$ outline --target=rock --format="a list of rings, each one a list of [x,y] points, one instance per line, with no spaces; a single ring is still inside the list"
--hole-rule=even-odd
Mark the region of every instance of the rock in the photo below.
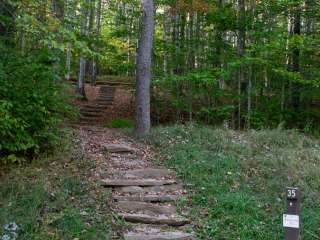
[[[110,187],[129,186],[158,186],[174,184],[175,182],[175,180],[162,180],[148,179],[134,180],[116,179],[108,179],[104,180],[101,180],[101,185],[106,187]]]
[[[135,151],[136,150],[126,145],[122,144],[106,144],[108,145],[104,145],[102,148],[103,151],[106,151],[110,153],[134,153]]]
[[[149,203],[133,201],[122,201],[115,204],[116,207],[119,211],[127,213],[143,213],[155,215],[168,215],[168,216],[176,214],[176,207],[171,205],[160,205]]]
[[[122,187],[119,191],[123,192],[124,193],[143,193],[145,192],[144,188],[136,186],[130,186],[128,187]]]
[[[162,185],[154,186],[149,188],[150,192],[160,193],[162,192],[179,191],[183,190],[183,186],[180,184],[174,184],[172,185],[168,185],[160,186]]]
[[[173,172],[169,170],[165,169],[159,169],[145,168],[147,169],[132,170],[128,171],[116,172],[113,174],[122,176],[125,178],[166,178],[171,177],[173,176]]]
[[[124,234],[124,239],[131,240],[184,240],[195,240],[195,239],[192,234],[184,232],[183,230],[173,230],[173,229],[169,227],[159,226],[143,225],[139,224],[140,225],[135,225],[130,231]]]
[[[191,234],[180,232],[168,232],[150,233],[152,234],[144,233],[138,233],[130,232],[126,234],[125,233],[124,238],[126,240],[195,240],[195,239]]]
[[[169,202],[176,201],[180,198],[179,195],[154,195],[156,194],[150,195],[143,195],[139,194],[141,195],[120,196],[113,196],[113,199],[116,201],[133,201],[152,202]]]
[[[163,193],[163,194],[166,193],[170,192],[181,191],[183,190],[183,186],[180,184],[172,184],[170,185],[157,186],[145,187],[138,187],[140,188],[132,187],[122,187],[115,189],[119,192],[126,193],[138,193],[137,190],[141,193]]]
[[[175,216],[159,215],[155,216],[146,214],[132,213],[134,214],[126,213],[120,213],[118,214],[121,218],[122,216],[126,221],[134,223],[138,223],[155,224],[165,225],[172,226],[182,226],[189,223],[189,220],[183,217],[179,216]]]

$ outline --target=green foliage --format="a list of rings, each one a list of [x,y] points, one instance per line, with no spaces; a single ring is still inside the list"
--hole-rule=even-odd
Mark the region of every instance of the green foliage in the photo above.
[[[220,123],[224,120],[230,120],[234,107],[231,101],[232,97],[229,91],[219,87],[218,79],[220,74],[212,71],[201,70],[190,72],[184,75],[178,75],[166,76],[156,79],[153,83],[153,92],[154,108],[161,109],[161,114],[166,114],[166,111],[175,112],[179,112],[180,116],[177,117],[183,120],[189,120],[196,119],[208,123]]]
[[[16,153],[24,153],[33,154],[43,150],[50,150],[53,145],[58,141],[60,135],[58,125],[63,121],[64,117],[70,117],[74,115],[74,111],[69,103],[71,95],[67,93],[67,88],[61,83],[57,82],[57,76],[53,64],[53,59],[51,51],[47,49],[33,51],[28,53],[28,55],[22,55],[13,49],[2,49],[2,56],[0,68],[0,83],[1,87],[0,92],[0,152],[5,154]]]
[[[114,119],[109,123],[105,124],[105,127],[110,128],[133,128],[134,124],[132,120],[128,119],[116,118],[118,119]]]
[[[283,191],[286,186],[296,186],[301,188],[303,192],[302,209],[302,239],[311,240],[320,235],[319,223],[320,219],[320,192],[318,187],[320,183],[320,142],[300,134],[296,131],[268,130],[241,132],[190,125],[184,126],[178,125],[169,127],[162,127],[154,129],[150,140],[160,151],[160,159],[166,159],[164,163],[168,166],[176,169],[181,177],[189,188],[191,196],[191,200],[180,202],[183,206],[188,204],[191,210],[190,216],[197,227],[197,235],[199,239],[231,239],[266,240],[281,239],[284,235],[281,219],[287,205]]]

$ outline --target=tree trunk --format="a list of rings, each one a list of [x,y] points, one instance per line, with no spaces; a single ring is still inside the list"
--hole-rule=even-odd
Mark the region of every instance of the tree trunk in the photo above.
[[[301,8],[300,4],[297,4],[294,11],[293,16],[293,34],[296,35],[300,35],[301,33]],[[293,50],[292,51],[292,71],[295,72],[299,72],[300,70],[300,50],[298,46],[294,46]],[[292,86],[292,105],[295,109],[299,108],[300,104],[300,88],[299,83],[293,83]]]
[[[78,87],[77,85],[78,94],[82,97],[80,98],[86,99],[85,88],[85,76],[86,64],[86,60],[82,54],[80,57],[79,71],[78,82]],[[88,18],[89,12],[87,8],[88,4],[88,0],[86,2],[86,7],[84,4],[81,8],[81,12],[82,16],[81,21],[81,34],[85,36],[87,35],[88,27]]]
[[[102,4],[102,0],[98,0],[97,2],[96,13],[96,36],[97,38],[100,34],[101,30],[101,14]],[[97,71],[97,62],[96,58],[93,58],[92,61],[92,70],[91,83],[94,87],[96,85]]]
[[[140,138],[145,136],[149,134],[151,125],[150,112],[150,93],[151,75],[151,71],[153,40],[154,29],[155,25],[154,14],[154,5],[153,0],[141,0],[142,8],[142,17],[140,33],[138,52],[137,59],[137,76],[136,87],[135,110],[135,131],[136,135]]]
[[[70,80],[71,69],[72,51],[72,46],[71,42],[67,42],[66,47],[66,52],[65,71],[65,80],[68,81]],[[72,2],[69,0],[67,1],[65,1],[66,9],[66,11],[65,16],[69,18],[68,19],[67,21],[70,23],[67,23],[66,28],[70,31],[74,30],[74,26],[71,22],[74,20],[76,13],[70,10],[75,8],[74,3],[70,3]]]
[[[55,18],[59,20],[59,24],[62,24],[64,20],[64,16],[65,10],[64,1],[60,0],[52,0],[51,5],[52,10],[52,14]],[[57,49],[53,48],[54,58],[53,69],[54,73],[55,71],[56,77],[60,79],[60,75],[59,68],[61,60],[60,51]],[[60,35],[58,27],[54,29],[54,33],[58,35],[58,41],[62,43],[62,39]],[[24,44],[22,44],[22,49],[24,48]],[[22,40],[25,38],[23,36]],[[24,42],[24,41],[21,42],[25,43]]]
[[[66,55],[66,63],[65,67],[66,69],[65,80],[69,81],[70,80],[71,64],[71,59],[72,55],[71,50],[71,43],[68,42],[67,44]]]
[[[163,64],[163,71],[164,75],[168,74],[169,72],[169,52],[170,52],[168,48],[170,31],[170,14],[167,8],[164,11],[163,28],[164,26],[164,34],[163,38],[164,42],[164,47]]]
[[[245,31],[245,1],[243,0],[238,0],[238,35],[237,42],[238,54],[239,58],[243,58],[245,51],[245,40],[246,36]],[[241,110],[242,112],[241,95],[242,91],[241,90],[241,86],[244,81],[244,66],[240,65],[238,73],[238,93],[239,97],[238,106],[238,124],[239,130],[241,127]]]

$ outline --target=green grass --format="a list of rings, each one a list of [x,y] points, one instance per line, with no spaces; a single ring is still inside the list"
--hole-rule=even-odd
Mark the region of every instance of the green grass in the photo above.
[[[179,126],[159,127],[153,131],[149,141],[159,149],[159,159],[170,167],[174,167],[187,185],[191,193],[191,199],[180,203],[192,208],[190,216],[194,222],[199,239],[221,239],[266,240],[283,239],[282,217],[286,204],[284,192],[286,186],[297,186],[301,188],[303,193],[302,206],[302,240],[320,239],[320,141],[305,136],[294,131],[269,130],[241,132],[192,125],[184,126]]]
[[[53,158],[43,158],[27,166],[12,166],[1,170],[2,175],[0,183],[0,239],[5,233],[3,225],[10,223],[15,223],[19,226],[18,233],[18,240],[47,240],[76,239],[80,240],[97,239],[111,239],[111,213],[108,207],[107,202],[109,195],[93,182],[89,180],[88,174],[94,166],[94,161],[89,159],[74,158],[78,150],[67,153],[63,151],[58,155]]]
[[[106,124],[105,123],[105,127],[110,128],[133,128],[134,124],[132,120],[128,119],[118,118],[116,119],[114,119],[110,122]]]

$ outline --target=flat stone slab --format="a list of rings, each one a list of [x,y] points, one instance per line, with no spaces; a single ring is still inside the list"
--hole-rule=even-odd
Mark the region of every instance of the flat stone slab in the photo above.
[[[181,197],[178,195],[161,195],[149,194],[145,195],[140,194],[140,195],[121,196],[113,196],[113,199],[116,201],[134,201],[151,202],[169,202],[176,201]]]
[[[106,180],[101,180],[101,185],[107,187],[112,187],[131,186],[159,186],[168,185],[176,183],[176,181],[174,180],[165,180],[147,179],[136,180],[124,179],[104,179]]]
[[[136,201],[122,201],[115,204],[116,207],[119,211],[127,213],[144,213],[155,215],[169,215],[167,216],[173,215],[177,213],[176,207],[172,205],[166,204],[168,205],[160,205]]]
[[[174,240],[172,239],[181,240],[195,240],[193,234],[189,233],[187,233],[183,230],[178,230],[170,227],[164,226],[159,226],[139,224],[140,225],[135,225],[132,229],[124,234],[124,239],[133,240]]]
[[[114,172],[113,175],[116,175],[121,176],[124,178],[166,178],[171,177],[175,174],[171,171],[166,169],[161,169],[145,168],[147,169],[143,169],[124,171]]]
[[[133,193],[131,194],[138,193],[165,193],[170,192],[183,191],[183,185],[181,184],[173,184],[169,185],[163,185],[144,187],[134,186],[122,187],[115,189],[118,191],[124,193]]]
[[[134,223],[156,224],[162,225],[175,226],[181,226],[185,225],[189,223],[189,220],[183,217],[175,215],[175,216],[160,215],[156,216],[146,214],[132,213],[119,213],[118,215],[125,219],[126,221]]]
[[[151,234],[145,233],[138,233],[130,232],[126,234],[124,234],[124,239],[127,240],[195,240],[195,239],[192,234],[190,234],[182,232],[168,232],[150,233]]]
[[[105,151],[112,153],[134,153],[135,151],[135,149],[123,144],[108,144],[103,146],[102,145],[102,150]]]

